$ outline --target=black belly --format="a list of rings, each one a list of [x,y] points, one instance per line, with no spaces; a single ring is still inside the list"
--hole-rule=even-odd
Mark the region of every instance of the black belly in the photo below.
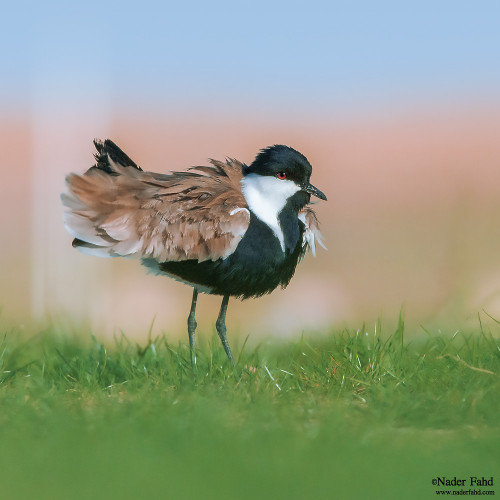
[[[250,224],[247,231],[233,254],[224,259],[200,262],[193,260],[157,263],[159,270],[179,278],[190,283],[209,288],[213,294],[236,296],[242,298],[254,297],[269,293],[279,286],[286,287],[294,274],[297,263],[303,254],[302,237],[304,228],[301,222],[297,221],[295,234],[285,234],[285,253],[281,247],[279,241],[268,226],[252,215]]]

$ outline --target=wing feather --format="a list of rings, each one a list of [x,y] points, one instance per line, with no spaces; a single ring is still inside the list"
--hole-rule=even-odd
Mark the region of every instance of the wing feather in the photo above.
[[[143,171],[115,146],[111,143],[120,153],[114,151],[105,158],[107,142],[95,144],[99,152],[99,163],[83,175],[71,174],[67,177],[68,193],[61,197],[68,210],[65,215],[65,223],[68,230],[75,238],[74,245],[85,252],[101,256],[134,256],[144,258],[153,258],[160,262],[196,259],[200,261],[225,258],[234,251],[249,225],[250,215],[240,187],[243,164],[231,158],[224,162],[210,160],[211,166],[194,167],[185,172],[174,172],[170,174],[157,174]]]

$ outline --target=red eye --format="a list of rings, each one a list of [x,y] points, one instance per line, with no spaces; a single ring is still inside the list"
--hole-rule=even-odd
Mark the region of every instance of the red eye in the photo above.
[[[282,180],[286,179],[287,176],[285,172],[278,172],[277,174],[277,178],[281,180]]]

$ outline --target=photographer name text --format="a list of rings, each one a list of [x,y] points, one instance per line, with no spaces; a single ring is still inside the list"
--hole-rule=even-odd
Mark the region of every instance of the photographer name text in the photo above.
[[[482,477],[471,476],[465,479],[456,477],[448,478],[444,476],[439,476],[431,480],[432,484],[438,486],[466,486],[464,485],[473,486],[494,486],[493,477],[488,478]]]

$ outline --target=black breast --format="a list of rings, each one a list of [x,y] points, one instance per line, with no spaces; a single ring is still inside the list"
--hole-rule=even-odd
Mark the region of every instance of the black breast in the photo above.
[[[283,229],[285,242],[285,253],[282,249],[278,239],[267,225],[251,213],[251,217],[249,227],[234,253],[224,259],[200,262],[193,260],[177,262],[165,262],[158,265],[160,270],[194,284],[198,284],[211,289],[213,294],[224,295],[229,295],[245,298],[259,296],[271,292],[278,286],[286,287],[293,275],[298,261],[303,254],[302,239],[304,228],[303,223],[298,219],[296,214],[280,215],[280,222]]]

